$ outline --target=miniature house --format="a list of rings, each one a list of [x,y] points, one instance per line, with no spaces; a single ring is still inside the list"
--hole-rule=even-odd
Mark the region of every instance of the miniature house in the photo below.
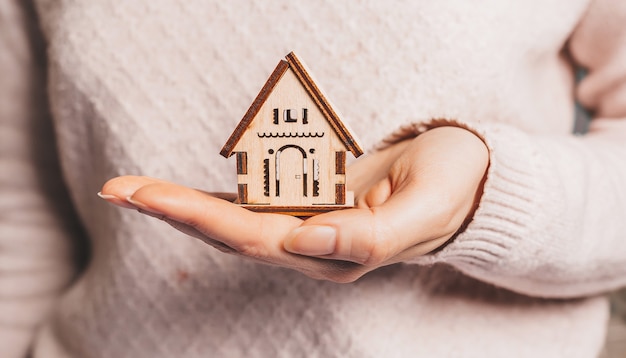
[[[363,153],[356,141],[314,81],[303,64],[294,53],[290,53],[277,66],[244,116],[220,152],[225,157],[236,155],[238,182],[238,203],[252,210],[284,213],[301,216],[313,215],[317,213],[354,206],[353,194],[346,191],[346,151],[351,152],[356,158]]]

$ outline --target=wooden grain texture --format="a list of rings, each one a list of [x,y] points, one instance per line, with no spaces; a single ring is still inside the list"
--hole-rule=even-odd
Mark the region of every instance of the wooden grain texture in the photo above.
[[[298,216],[308,216],[307,212],[318,213],[353,206],[355,200],[346,198],[346,151],[358,156],[362,154],[361,148],[313,80],[306,68],[294,53],[289,53],[286,61],[280,61],[220,152],[226,158],[237,152],[237,173],[239,202],[252,210],[285,213]]]
[[[346,153],[344,152],[336,152],[335,155],[335,174],[346,174],[345,170],[346,164]]]
[[[341,120],[321,90],[316,84],[303,62],[296,56],[294,52],[290,52],[286,57],[290,67],[305,87],[324,115],[346,146],[356,158],[363,154],[363,151],[358,144],[350,132]]]
[[[249,108],[244,116],[223,147],[220,152],[221,155],[227,158],[231,155],[235,146],[249,125],[256,116],[259,110],[283,75],[289,67],[288,62],[281,60],[276,67]]]
[[[243,204],[247,204],[248,202],[248,191],[247,184],[238,184],[238,199],[239,203]]]
[[[259,110],[283,75],[289,68],[292,69],[302,84],[346,146],[356,158],[362,155],[363,151],[356,140],[346,126],[341,120],[323,93],[313,80],[311,75],[302,61],[296,56],[294,52],[290,52],[286,57],[287,61],[281,60],[266,82],[248,110],[219,153],[227,158],[231,155],[235,146],[247,128],[250,123],[256,116]]]
[[[337,210],[341,210],[354,208],[354,193],[351,191],[347,191],[345,197],[346,203],[342,205],[326,205],[304,206],[283,206],[261,205],[253,205],[247,204],[241,205],[242,207],[255,212],[264,213],[268,213],[290,215],[300,217],[309,217]]]
[[[335,204],[340,205],[345,205],[346,201],[346,197],[345,192],[346,192],[345,188],[345,184],[336,184],[335,187]]]
[[[344,206],[333,205],[325,206],[268,206],[240,205],[247,209],[255,212],[279,214],[295,216],[300,217],[309,217],[337,210],[348,209],[352,207]]]
[[[237,174],[248,174],[247,169],[248,165],[247,160],[247,153],[245,152],[238,152],[236,156],[237,166]]]
[[[343,153],[340,157],[339,167],[344,166],[342,159],[346,152],[347,148],[306,91],[292,70],[288,70],[258,111],[257,118],[250,123],[245,133],[234,148],[234,152],[247,152],[247,175],[238,175],[238,182],[248,184],[248,203],[264,205],[268,204],[282,206],[331,205],[335,204],[335,183],[345,183],[345,169],[337,175],[337,152]],[[285,117],[290,116],[285,113],[289,109],[297,109],[298,121],[287,121]],[[274,113],[277,108],[281,114],[278,125],[274,123]],[[302,124],[304,108],[307,109],[308,124]]]

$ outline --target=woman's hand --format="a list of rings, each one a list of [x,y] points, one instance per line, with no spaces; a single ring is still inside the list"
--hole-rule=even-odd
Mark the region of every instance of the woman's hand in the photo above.
[[[439,127],[426,132],[416,138],[402,142],[358,161],[348,169],[348,185],[357,195],[357,208],[335,211],[313,217],[305,221],[289,216],[265,213],[255,213],[203,192],[152,178],[127,176],[115,178],[107,182],[102,189],[101,196],[111,203],[163,219],[178,230],[200,239],[219,250],[245,256],[260,262],[291,268],[314,278],[342,282],[352,282],[371,270],[423,255],[443,245],[470,219],[480,197],[488,161],[488,151],[484,143],[470,131],[456,127]]]

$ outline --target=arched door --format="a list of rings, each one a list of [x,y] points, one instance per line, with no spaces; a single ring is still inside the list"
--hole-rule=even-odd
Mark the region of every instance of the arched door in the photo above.
[[[275,164],[276,180],[276,193],[277,202],[284,205],[303,205],[307,196],[307,156],[305,150],[296,145],[285,145],[276,152]]]

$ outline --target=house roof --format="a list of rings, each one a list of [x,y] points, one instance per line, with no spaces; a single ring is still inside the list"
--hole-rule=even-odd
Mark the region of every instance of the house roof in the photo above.
[[[298,79],[307,92],[311,97],[340,139],[346,147],[355,157],[359,157],[363,152],[358,144],[347,128],[342,122],[324,95],[315,83],[304,65],[292,51],[286,56],[286,60],[281,60],[276,67],[247,111],[219,153],[225,157],[232,155],[234,148],[241,138],[285,72],[291,68]]]

